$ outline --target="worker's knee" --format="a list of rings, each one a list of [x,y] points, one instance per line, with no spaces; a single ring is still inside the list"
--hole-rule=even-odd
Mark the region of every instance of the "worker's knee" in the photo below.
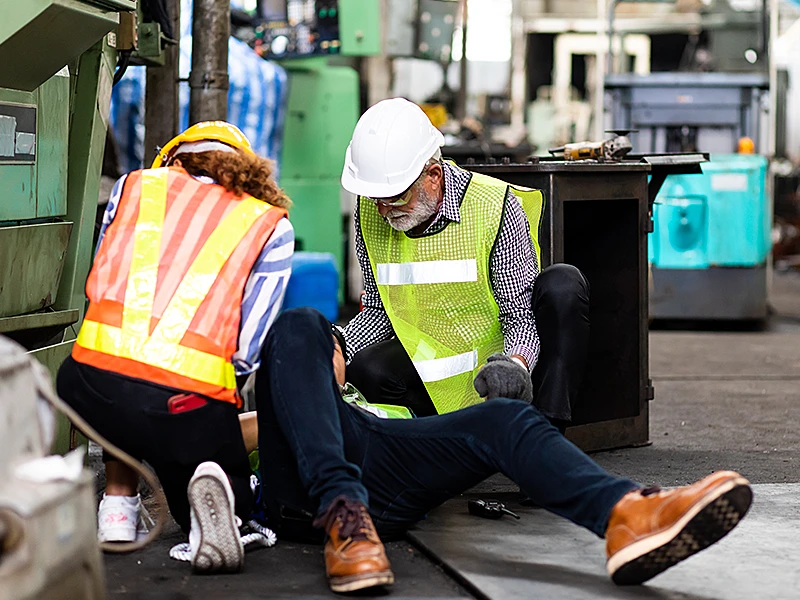
[[[565,310],[572,310],[588,304],[589,292],[589,284],[582,272],[577,268],[568,264],[558,263],[544,269],[538,276],[535,284],[534,291],[537,301],[543,301]]]
[[[279,315],[275,321],[273,328],[282,331],[296,332],[303,331],[312,331],[318,329],[330,332],[330,322],[316,309],[309,307],[300,307],[287,310]]]
[[[526,402],[520,400],[505,398],[495,398],[486,401],[479,405],[483,418],[481,421],[494,431],[500,428],[507,432],[507,429],[502,429],[521,418],[530,419],[534,421],[540,420],[547,423],[547,419],[534,407]]]
[[[302,348],[309,348],[327,341],[332,344],[330,329],[330,323],[318,310],[308,307],[301,307],[288,310],[280,314],[271,327],[262,351],[262,355],[273,350],[284,351],[289,347],[295,344]]]

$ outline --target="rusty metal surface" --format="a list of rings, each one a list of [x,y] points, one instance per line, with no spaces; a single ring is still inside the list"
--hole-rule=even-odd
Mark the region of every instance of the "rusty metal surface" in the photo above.
[[[18,315],[39,310],[51,305],[55,302],[57,292],[72,227],[72,222],[43,224],[0,228],[0,317]]]
[[[57,326],[66,326],[77,322],[81,313],[77,309],[60,311],[45,312],[16,316],[0,318],[0,333],[5,333],[29,329],[45,328]]]

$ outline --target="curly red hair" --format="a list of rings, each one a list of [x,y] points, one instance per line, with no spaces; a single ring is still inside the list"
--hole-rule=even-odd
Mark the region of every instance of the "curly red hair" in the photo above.
[[[288,209],[291,205],[291,201],[277,184],[272,176],[272,162],[265,158],[241,152],[208,151],[195,153],[181,153],[174,158],[180,161],[180,166],[193,176],[206,176],[213,179],[227,190],[239,196],[245,193],[276,207]]]

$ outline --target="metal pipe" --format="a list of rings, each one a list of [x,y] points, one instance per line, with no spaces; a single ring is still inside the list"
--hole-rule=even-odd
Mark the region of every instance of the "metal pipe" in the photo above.
[[[613,47],[614,25],[615,12],[617,4],[617,0],[611,0],[609,5],[608,18],[608,44],[607,67],[607,73],[610,74],[614,73],[614,51]]]
[[[610,31],[607,31],[607,27],[605,18],[607,7],[606,0],[597,0],[597,25],[598,31],[597,56],[595,62],[595,71],[596,75],[594,105],[594,137],[599,140],[603,139],[604,127],[604,98],[605,90],[604,81],[605,73],[604,69],[605,61],[603,41],[604,32],[610,38]]]
[[[228,42],[230,34],[230,0],[195,0],[192,31],[192,65],[189,80],[190,91],[189,114],[190,124],[208,120],[225,120],[227,116],[227,98],[229,85],[228,70]]]
[[[146,70],[145,115],[145,131],[144,164],[148,167],[156,155],[158,148],[177,135],[179,127],[179,73],[178,68],[179,46],[170,44],[164,49],[165,61],[163,66],[148,66]],[[173,39],[180,41],[180,0],[167,0],[166,5],[173,31]]]
[[[769,91],[769,114],[768,123],[769,131],[768,144],[766,154],[770,159],[775,157],[777,149],[777,119],[778,105],[777,65],[774,48],[779,36],[779,23],[780,7],[779,0],[769,0],[769,30],[768,47],[770,50],[768,54]],[[759,118],[756,114],[754,118]]]
[[[525,132],[526,82],[526,69],[527,37],[524,32],[523,18],[521,12],[521,0],[512,0],[511,29],[512,33],[511,42],[510,86],[511,108],[511,128],[515,135],[523,136]]]
[[[466,116],[467,86],[467,32],[468,10],[468,0],[461,0],[462,28],[462,54],[459,66],[460,82],[456,105],[456,117],[463,120]]]

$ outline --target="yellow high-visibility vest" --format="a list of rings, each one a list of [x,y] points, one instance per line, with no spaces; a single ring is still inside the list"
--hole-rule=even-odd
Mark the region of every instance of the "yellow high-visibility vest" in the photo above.
[[[498,318],[499,310],[492,290],[489,269],[492,254],[502,221],[508,189],[512,190],[527,216],[537,260],[540,255],[538,235],[543,209],[542,191],[510,186],[495,178],[473,173],[460,207],[460,222],[451,222],[439,233],[413,237],[390,228],[371,201],[359,198],[360,227],[382,302],[397,336],[411,359],[439,413],[450,412],[482,401],[473,387],[474,376],[490,355],[503,350],[503,336]]]

